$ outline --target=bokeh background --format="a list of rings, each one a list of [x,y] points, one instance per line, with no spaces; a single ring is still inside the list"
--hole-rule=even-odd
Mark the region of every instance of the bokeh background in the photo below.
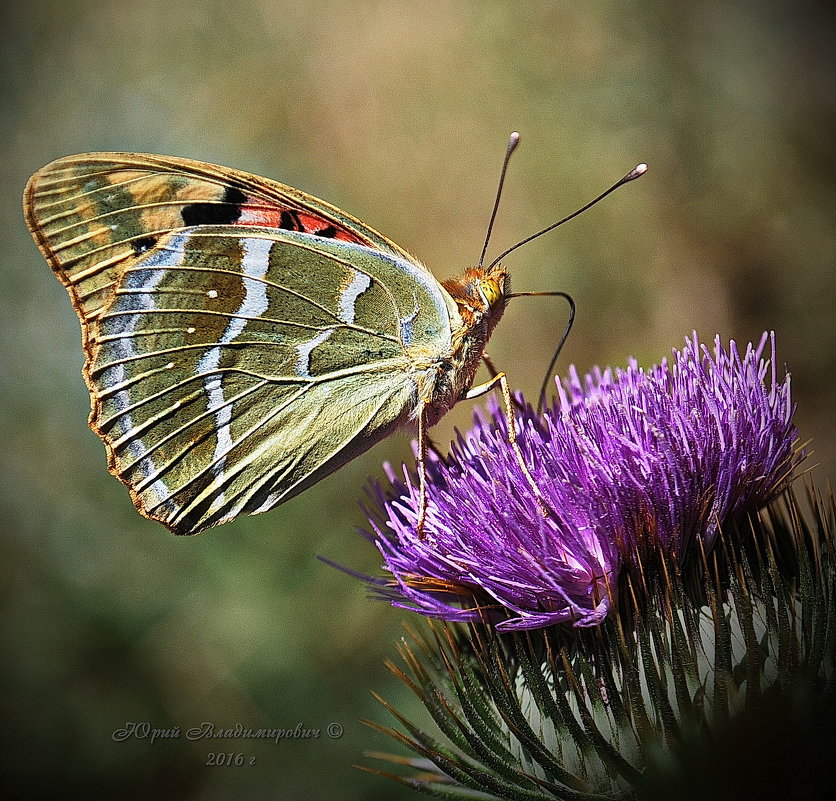
[[[205,159],[273,177],[330,200],[365,220],[416,254],[441,278],[454,274],[478,258],[507,134],[522,131],[494,238],[494,253],[584,203],[641,160],[651,164],[649,174],[564,228],[524,248],[508,260],[516,289],[569,291],[578,302],[578,320],[560,367],[659,361],[692,330],[745,342],[776,329],[780,359],[790,366],[802,438],[812,438],[820,480],[834,475],[834,219],[836,215],[832,19],[812,0],[511,2],[506,0],[454,0],[105,2],[85,0],[4,2],[0,24],[0,440],[2,775],[20,797],[53,787],[86,790],[94,797],[181,799],[395,799],[414,794],[354,768],[368,750],[398,750],[358,720],[390,721],[368,692],[373,688],[415,715],[414,702],[383,666],[408,615],[367,600],[361,583],[317,561],[316,553],[372,573],[379,565],[374,550],[353,531],[364,522],[358,505],[367,477],[410,455],[406,437],[394,438],[273,513],[228,524],[196,539],[178,539],[135,513],[123,487],[106,473],[103,447],[88,428],[78,324],[68,300],[24,229],[19,198],[28,175],[55,157],[90,150],[138,150]],[[534,394],[565,319],[559,302],[515,301],[491,343],[490,353],[518,389]],[[230,726],[322,729],[317,740],[188,742],[183,733],[205,721]],[[111,734],[129,721],[182,730],[179,739],[114,742]],[[208,767],[208,754],[220,750],[257,758],[254,766]],[[473,413],[463,403],[434,431],[440,445]],[[330,722],[344,727],[340,739],[325,735]]]

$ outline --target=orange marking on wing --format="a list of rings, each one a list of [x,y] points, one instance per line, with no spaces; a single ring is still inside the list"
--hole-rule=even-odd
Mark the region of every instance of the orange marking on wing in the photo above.
[[[356,244],[369,244],[363,238],[344,228],[336,226],[330,221],[311,213],[276,205],[267,205],[254,200],[241,205],[241,215],[235,222],[239,225],[265,226],[322,236]]]

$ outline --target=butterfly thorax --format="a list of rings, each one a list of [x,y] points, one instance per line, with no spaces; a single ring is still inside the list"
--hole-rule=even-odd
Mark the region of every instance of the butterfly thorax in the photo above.
[[[488,268],[480,267],[468,268],[462,276],[444,282],[443,286],[456,303],[461,323],[451,329],[452,341],[451,356],[444,364],[444,368],[433,389],[430,413],[427,418],[432,425],[455,404],[471,387],[487,342],[504,312],[507,294],[510,289],[510,278],[506,270],[499,265]]]

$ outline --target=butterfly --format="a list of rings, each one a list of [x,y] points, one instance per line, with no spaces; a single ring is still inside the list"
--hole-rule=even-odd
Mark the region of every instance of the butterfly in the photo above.
[[[127,153],[91,153],[57,159],[32,176],[24,193],[24,213],[35,241],[66,290],[80,319],[85,357],[84,376],[91,395],[90,426],[106,445],[109,471],[127,485],[138,512],[180,534],[194,534],[242,515],[261,513],[297,495],[400,427],[417,423],[423,461],[427,430],[461,398],[474,396],[505,380],[502,373],[474,389],[473,380],[487,341],[504,311],[510,288],[508,272],[500,265],[467,269],[461,277],[442,282],[403,249],[341,209],[292,187],[240,171],[181,158]]]
[[[182,158],[130,153],[91,153],[60,158],[31,176],[24,194],[24,215],[36,243],[68,293],[80,320],[85,357],[84,376],[91,395],[90,427],[105,442],[109,471],[126,484],[137,511],[179,534],[194,534],[242,515],[261,513],[297,495],[402,426],[418,427],[419,530],[422,534],[427,508],[426,468],[427,430],[458,401],[500,388],[508,422],[508,439],[537,498],[542,498],[517,444],[510,392],[505,374],[495,370],[483,351],[511,296],[509,274],[498,262],[515,248],[567,221],[647,169],[643,163],[580,211],[515,244],[486,267],[483,263],[509,159],[520,138],[514,132],[508,144],[491,221],[479,264],[442,283],[414,257],[367,225],[334,206],[297,189],[241,171]],[[489,381],[473,386],[477,368],[484,359],[492,375]]]

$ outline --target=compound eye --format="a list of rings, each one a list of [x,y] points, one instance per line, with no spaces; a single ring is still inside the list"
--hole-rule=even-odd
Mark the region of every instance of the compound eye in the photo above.
[[[495,280],[489,278],[479,279],[479,288],[482,296],[488,307],[492,309],[498,304],[502,297],[502,290]]]

